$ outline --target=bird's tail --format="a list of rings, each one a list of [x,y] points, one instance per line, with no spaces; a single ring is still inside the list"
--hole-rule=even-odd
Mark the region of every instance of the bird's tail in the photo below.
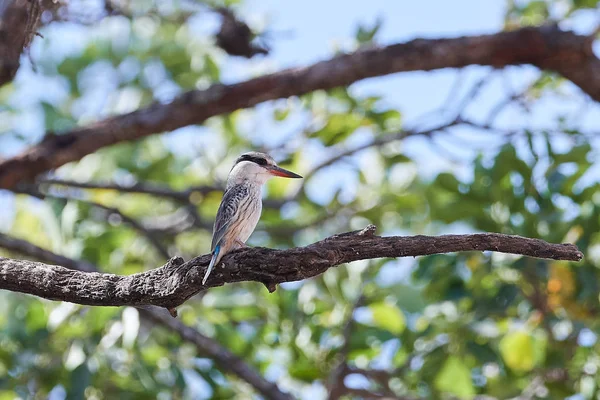
[[[220,250],[221,245],[217,245],[213,251],[211,260],[202,281],[203,286],[204,285],[210,274],[212,270],[220,258],[219,256]]]

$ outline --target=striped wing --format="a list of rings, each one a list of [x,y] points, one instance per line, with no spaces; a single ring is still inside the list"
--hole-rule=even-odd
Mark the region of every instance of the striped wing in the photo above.
[[[249,195],[249,190],[247,186],[243,185],[235,185],[225,192],[218,210],[213,230],[213,235],[211,247],[211,252],[215,251],[215,248],[224,237],[232,222],[236,220],[239,206],[243,199]]]

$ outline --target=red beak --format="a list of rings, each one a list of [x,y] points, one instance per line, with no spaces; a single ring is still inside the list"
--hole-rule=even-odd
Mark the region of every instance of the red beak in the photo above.
[[[295,173],[279,167],[277,166],[269,166],[268,169],[271,174],[275,176],[283,177],[288,178],[301,178],[303,177]]]

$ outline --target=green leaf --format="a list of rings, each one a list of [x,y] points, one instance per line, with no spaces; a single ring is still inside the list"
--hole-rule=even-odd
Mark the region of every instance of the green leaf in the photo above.
[[[594,8],[597,6],[598,0],[573,0],[573,4],[575,8]]]
[[[524,25],[538,25],[544,22],[545,19],[549,17],[549,11],[548,4],[543,0],[535,0],[531,1],[521,10],[522,16],[521,20]]]
[[[379,128],[382,132],[397,131],[401,129],[402,125],[402,117],[401,113],[397,110],[390,109],[390,110],[383,111],[379,112],[375,111],[369,111],[365,113],[372,121],[376,123]]]
[[[219,67],[215,61],[210,55],[206,55],[204,59],[205,61],[205,70],[206,72],[213,81],[219,81],[220,79],[220,71]]]
[[[74,127],[75,123],[72,119],[63,112],[52,105],[45,102],[42,102],[41,104],[45,114],[45,124],[46,130],[51,131],[58,132],[62,132]]]
[[[447,358],[443,366],[435,378],[434,382],[435,388],[441,392],[453,394],[461,398],[469,398],[475,395],[475,391],[471,377],[471,370],[465,365],[461,359],[455,356],[452,356]]]
[[[406,326],[406,323],[404,315],[401,310],[394,305],[382,302],[370,305],[369,307],[371,311],[374,325],[397,335],[403,332]]]
[[[0,400],[13,400],[16,398],[18,398],[17,394],[14,391],[10,390],[1,390],[0,393]]]
[[[301,380],[307,382],[312,382],[320,377],[320,372],[318,368],[315,368],[315,364],[310,360],[303,356],[293,362],[289,369],[290,376],[296,379]]]
[[[591,146],[588,142],[584,144],[571,148],[569,152],[561,154],[554,154],[554,160],[556,164],[573,162],[578,163],[586,163],[586,158],[588,154],[591,150]]]
[[[45,328],[47,322],[47,318],[45,309],[43,304],[40,301],[30,302],[27,315],[26,325],[29,332],[32,333],[40,329]]]
[[[529,333],[522,331],[517,331],[508,334],[501,340],[499,346],[501,355],[506,365],[514,371],[523,372],[531,371],[534,367],[535,363],[534,344],[533,338]]]
[[[426,304],[422,296],[421,290],[413,285],[398,284],[393,287],[396,294],[397,303],[401,308],[401,309],[409,313],[422,312],[426,305]]]
[[[71,378],[71,386],[68,393],[68,398],[79,399],[84,399],[85,397],[84,393],[89,384],[91,379],[91,375],[90,371],[87,367],[86,363],[83,363],[72,371],[70,378]]]
[[[381,27],[383,22],[383,20],[380,16],[371,27],[368,27],[360,24],[355,35],[356,40],[361,44],[371,42]]]
[[[450,173],[440,173],[435,180],[435,184],[449,191],[454,193],[458,192],[458,188],[459,182],[455,176]]]
[[[277,121],[282,121],[286,119],[289,114],[291,110],[289,107],[286,107],[282,108],[278,108],[274,109],[274,119]]]
[[[311,134],[310,137],[318,137],[325,145],[330,146],[341,142],[347,138],[359,127],[364,124],[364,117],[354,113],[347,114],[334,114],[329,117],[329,119],[323,128]]]

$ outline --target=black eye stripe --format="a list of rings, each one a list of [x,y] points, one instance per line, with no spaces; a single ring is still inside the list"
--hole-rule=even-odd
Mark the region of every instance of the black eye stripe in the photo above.
[[[254,157],[249,155],[242,155],[238,160],[238,162],[244,161],[248,161],[253,162],[257,164],[262,166],[267,165],[267,161],[263,158]]]

